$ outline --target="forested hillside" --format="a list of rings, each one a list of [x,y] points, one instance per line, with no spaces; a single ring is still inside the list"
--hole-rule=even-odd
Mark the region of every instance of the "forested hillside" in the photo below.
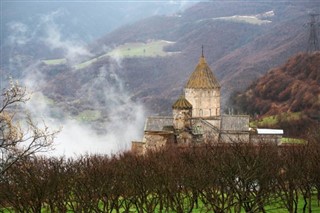
[[[237,102],[242,110],[252,114],[257,113],[261,115],[273,115],[285,112],[300,112],[302,111],[306,113],[311,117],[316,118],[320,118],[320,57],[320,51],[312,54],[304,54],[302,53],[292,57],[282,66],[272,69],[265,75],[252,84],[244,93],[237,96]]]
[[[292,121],[288,121],[288,123],[299,125],[295,128],[301,128],[300,130],[307,128],[313,123],[320,120],[320,52],[310,53],[301,53],[289,58],[287,62],[283,65],[269,70],[267,74],[257,80],[244,92],[236,95],[232,97],[233,104],[236,109],[241,112],[249,113],[253,115],[259,115],[259,117],[264,117],[274,115],[279,115],[278,121],[282,119],[282,123],[286,116],[279,116],[282,114],[286,113],[287,117],[295,117]]]

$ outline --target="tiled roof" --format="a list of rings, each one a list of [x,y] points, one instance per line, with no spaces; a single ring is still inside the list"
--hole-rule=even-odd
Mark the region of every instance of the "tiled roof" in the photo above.
[[[204,57],[205,56],[201,56],[199,62],[194,71],[191,75],[185,87],[185,88],[204,89],[211,89],[220,88],[220,85],[218,81],[211,70],[206,61]]]
[[[152,117],[148,117],[146,120],[144,131],[163,131],[163,129],[165,126],[169,126],[173,125],[173,117],[158,117],[154,116]]]
[[[179,98],[172,106],[173,109],[192,109],[192,105],[183,95],[179,97]]]
[[[224,115],[222,116],[221,117],[221,130],[226,131],[249,131],[249,116],[247,115]]]

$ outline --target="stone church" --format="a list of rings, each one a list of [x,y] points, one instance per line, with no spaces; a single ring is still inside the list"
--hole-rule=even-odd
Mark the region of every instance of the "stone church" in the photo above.
[[[203,53],[195,69],[191,75],[184,88],[184,92],[172,106],[173,116],[153,116],[146,119],[144,130],[144,135],[142,141],[136,141],[132,142],[132,151],[142,154],[151,149],[157,149],[169,144],[185,145],[222,142],[238,142],[257,141],[267,140],[279,143],[283,133],[283,130],[259,129],[253,129],[249,128],[249,115],[221,115],[221,111],[220,100],[221,96],[220,92],[221,86],[208,65]]]

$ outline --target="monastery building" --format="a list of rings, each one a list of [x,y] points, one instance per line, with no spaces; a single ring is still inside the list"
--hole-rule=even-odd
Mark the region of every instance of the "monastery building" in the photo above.
[[[246,142],[250,141],[257,142],[265,140],[272,142],[279,143],[283,134],[283,130],[265,129],[253,129],[249,128],[249,115],[221,115],[221,92],[220,94],[221,86],[208,65],[203,53],[194,71],[191,75],[184,88],[184,92],[172,106],[172,116],[153,116],[146,119],[144,131],[144,135],[142,141],[136,141],[132,142],[132,151],[142,154],[151,149],[158,149],[166,145],[171,144],[183,145],[224,142]]]

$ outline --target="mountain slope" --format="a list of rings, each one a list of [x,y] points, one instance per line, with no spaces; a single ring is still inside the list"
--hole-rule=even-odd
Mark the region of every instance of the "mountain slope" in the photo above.
[[[235,102],[243,111],[245,110],[252,114],[257,113],[261,115],[275,115],[283,113],[290,113],[301,112],[311,118],[320,120],[320,52],[316,52],[311,54],[298,54],[292,57],[283,65],[277,68],[272,69],[265,75],[256,81],[242,94],[237,95],[235,98]]]
[[[164,111],[162,103],[171,103],[179,94],[198,61],[203,44],[206,58],[222,85],[223,102],[225,103],[231,92],[245,89],[254,80],[261,76],[271,68],[283,64],[288,57],[306,49],[308,31],[303,25],[308,22],[307,8],[297,3],[271,2],[266,3],[262,2],[243,1],[239,2],[203,2],[199,3],[177,16],[164,16],[153,17],[119,29],[105,36],[92,46],[92,51],[102,52],[99,47],[114,46],[124,43],[138,41],[145,41],[149,39],[162,39],[175,42],[164,50],[181,53],[172,57],[156,58],[131,58],[122,60],[122,74],[130,89],[135,92],[134,98],[143,100],[154,112],[163,114],[170,113],[170,104],[167,104]],[[266,22],[263,24],[255,24],[245,21],[244,16],[248,19],[253,17]],[[145,79],[143,84],[137,84],[141,78]],[[239,19],[232,21],[230,17]]]
[[[155,16],[127,25],[112,32],[90,45],[90,51],[94,60],[78,70],[74,70],[74,64],[68,64],[59,71],[48,77],[49,81],[46,87],[45,93],[52,98],[58,97],[61,101],[65,95],[68,99],[73,97],[89,103],[85,88],[89,88],[95,82],[100,70],[106,70],[103,74],[106,80],[115,73],[123,82],[124,87],[131,92],[132,99],[143,102],[152,113],[171,114],[171,105],[180,94],[186,82],[196,65],[201,54],[201,46],[204,45],[204,53],[207,61],[222,85],[222,107],[227,108],[226,101],[232,92],[245,89],[254,80],[266,73],[270,68],[275,67],[285,62],[288,57],[306,49],[308,31],[303,25],[308,22],[307,9],[305,5],[299,3],[271,1],[267,3],[263,1],[259,2],[246,1],[214,2],[202,2],[177,15]],[[121,54],[113,60],[108,57],[100,57],[126,44],[146,43],[158,40],[167,40],[170,45],[165,47],[164,51],[176,53],[155,57],[142,56],[130,57],[122,57]],[[51,66],[44,66],[45,73],[49,71]],[[74,87],[69,89],[70,81]],[[52,70],[57,69],[56,66],[52,66]],[[118,66],[112,65],[116,61]]]
[[[108,33],[126,24],[133,23],[144,18],[157,15],[175,14],[197,2],[187,2],[178,0],[172,1],[137,1],[133,2],[127,1],[50,1],[1,1],[1,13],[0,26],[1,34],[0,38],[1,56],[1,66],[12,70],[14,77],[20,77],[17,70],[25,68],[25,63],[34,60],[48,58],[63,57],[65,50],[69,46],[86,48],[86,42],[91,42]],[[20,65],[17,61],[22,61]]]

